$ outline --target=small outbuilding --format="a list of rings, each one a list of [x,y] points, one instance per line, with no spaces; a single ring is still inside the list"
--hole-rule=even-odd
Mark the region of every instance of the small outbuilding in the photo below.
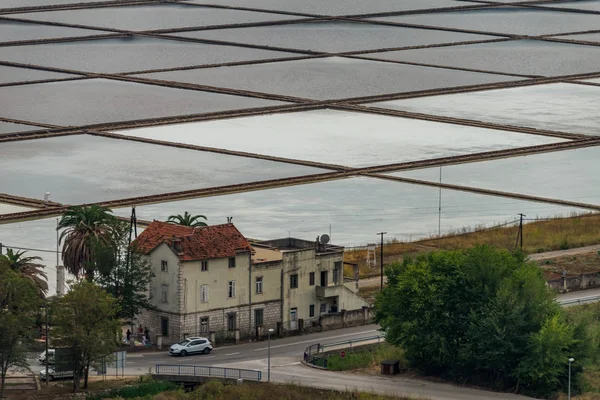
[[[399,360],[395,360],[389,359],[391,360],[385,360],[381,362],[381,374],[384,375],[394,375],[400,372],[399,367]]]

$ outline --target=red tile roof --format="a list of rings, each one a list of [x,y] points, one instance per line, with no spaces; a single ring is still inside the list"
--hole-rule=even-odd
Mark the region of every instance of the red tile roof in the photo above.
[[[204,260],[217,258],[232,257],[238,253],[252,250],[251,245],[232,223],[202,227],[191,227],[178,225],[157,221],[153,221],[137,238],[135,244],[138,250],[147,254],[163,242],[169,245],[182,261]]]

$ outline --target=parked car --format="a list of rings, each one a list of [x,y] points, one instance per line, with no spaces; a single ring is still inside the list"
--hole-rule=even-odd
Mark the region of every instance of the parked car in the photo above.
[[[55,351],[54,349],[50,349],[48,350],[49,356],[49,365],[55,364],[54,363],[54,359]],[[45,365],[47,360],[46,354],[46,350],[39,355],[38,360],[40,363]]]
[[[211,342],[207,338],[199,337],[190,337],[176,344],[172,345],[169,349],[169,355],[186,356],[189,354],[200,353],[206,354],[210,353],[213,349]]]
[[[49,381],[54,381],[52,380],[59,379],[72,378],[73,376],[73,371],[67,371],[57,372],[52,368],[48,368],[48,373]],[[46,381],[46,370],[42,369],[39,374],[42,381]]]
[[[65,371],[57,372],[52,368],[48,367],[48,375],[49,379],[47,380],[52,381],[58,379],[62,379],[73,378],[74,374],[73,371]],[[46,370],[45,368],[40,371],[39,375],[41,380],[44,381],[46,380]],[[90,373],[96,370],[92,367],[90,369]]]

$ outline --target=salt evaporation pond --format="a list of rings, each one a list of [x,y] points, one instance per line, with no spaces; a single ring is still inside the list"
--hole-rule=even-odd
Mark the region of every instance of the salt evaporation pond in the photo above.
[[[75,81],[3,87],[3,94],[0,98],[0,108],[4,117],[27,121],[69,126],[83,125],[182,115],[207,113],[226,110],[276,106],[284,103],[275,101],[190,90],[100,79],[90,79]]]
[[[540,85],[438,96],[374,103],[370,104],[376,107],[418,112],[425,112],[429,114],[476,120],[501,124],[551,130],[556,130],[579,134],[600,136],[600,115],[598,111],[598,100],[600,96],[600,87],[560,83],[554,84]]]
[[[165,72],[136,75],[145,78],[200,84],[321,100],[346,98],[425,90],[496,82],[517,81],[516,77],[433,68],[336,57],[314,59],[269,63],[265,64]]]
[[[600,205],[600,175],[596,172],[599,170],[600,146],[561,151],[473,163],[445,166],[442,171],[443,182],[459,185],[559,199],[591,204]],[[400,172],[391,175],[420,179],[435,182],[439,182],[439,168],[427,168],[429,169]]]
[[[428,30],[344,21],[318,21],[283,25],[252,27],[241,29],[225,29],[194,31],[173,34],[177,36],[192,38],[231,41],[231,42],[325,52],[340,52],[384,48],[393,48],[422,45],[496,39],[492,36],[453,32],[445,32],[434,30]]]
[[[600,58],[600,47],[531,40],[510,41],[463,45],[448,47],[440,47],[365,54],[365,56],[383,60],[402,61],[473,69],[525,75],[532,75],[553,76],[597,72]]]
[[[593,30],[598,29],[598,16],[590,14],[559,12],[541,9],[509,7],[497,7],[476,10],[405,15],[369,18],[375,20],[459,29],[501,34],[538,36],[536,35],[549,35],[559,33]]]
[[[117,72],[127,72],[202,65],[296,56],[297,54],[257,49],[229,46],[219,46],[207,44],[149,38],[133,37],[135,38],[118,38],[80,42],[73,42],[4,47],[0,47],[0,60],[83,71],[102,72],[110,73]]]
[[[560,142],[560,139],[473,127],[403,118],[328,110],[319,110],[310,112],[277,114],[174,125],[149,127],[115,132],[124,135],[263,154],[274,156],[357,167],[395,163],[543,144]]]
[[[78,204],[211,187],[319,173],[330,172],[325,170],[284,163],[191,150],[84,135],[3,143],[0,147],[0,171],[11,171],[0,175],[0,187],[4,193],[43,200],[45,192],[50,192],[54,201],[69,204]]]
[[[192,27],[198,27],[244,23],[283,20],[292,20],[300,17],[280,14],[200,7],[184,4],[165,4],[157,3],[152,5],[136,5],[55,11],[20,14],[14,14],[15,17],[26,18],[39,21],[46,21],[105,28],[140,31]]]

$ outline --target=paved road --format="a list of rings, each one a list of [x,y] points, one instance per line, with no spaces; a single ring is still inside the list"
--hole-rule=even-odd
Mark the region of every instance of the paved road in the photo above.
[[[596,296],[600,295],[600,288],[595,288],[597,289],[589,289],[561,294],[557,296],[559,301],[562,300],[571,300],[584,298],[592,296]]]
[[[589,246],[556,251],[547,252],[534,254],[529,255],[529,259],[537,261],[542,260],[551,259],[566,256],[581,254],[596,252],[600,251],[600,245],[592,245],[594,246]]]
[[[502,393],[497,393],[399,376],[389,377],[325,371],[305,366],[300,362],[304,350],[308,345],[316,343],[326,344],[379,334],[377,324],[359,327],[337,330],[281,339],[272,339],[271,344],[271,381],[283,383],[295,382],[303,385],[329,389],[371,391],[387,394],[406,395],[437,400],[472,400],[487,399],[510,400],[526,399],[526,397]],[[131,376],[145,374],[152,370],[156,364],[204,365],[259,370],[263,371],[263,380],[267,380],[267,342],[262,341],[234,346],[218,347],[210,355],[197,355],[180,358],[169,356],[166,352],[142,353],[128,354],[126,365],[125,374]],[[35,372],[44,369],[42,365],[33,368]],[[107,375],[112,375],[116,372],[109,367]]]
[[[272,339],[271,344],[271,380],[275,382],[297,382],[303,385],[329,389],[371,391],[386,394],[412,396],[437,400],[470,400],[489,399],[508,400],[527,399],[527,397],[504,393],[497,393],[399,376],[391,377],[375,375],[371,376],[362,374],[330,372],[307,367],[300,362],[304,350],[308,345],[316,343],[326,344],[379,334],[377,325],[364,326],[281,339]],[[234,346],[218,347],[210,355],[198,355],[181,358],[169,356],[166,351],[150,353],[134,353],[128,355],[125,372],[126,375],[139,375],[149,373],[156,364],[197,365],[205,365],[259,370],[263,371],[263,379],[267,379],[267,341],[263,341]],[[569,300],[600,295],[600,289],[587,290],[558,295],[558,300]],[[585,248],[539,254],[535,257],[544,257],[548,254],[553,254],[549,258],[572,254],[580,254],[571,252],[585,249],[580,252],[596,251],[600,246],[593,246]],[[371,286],[379,284],[379,277],[361,281],[361,287],[370,281]],[[37,371],[42,369],[42,365],[32,368]],[[114,370],[109,368],[108,375],[114,374]]]

